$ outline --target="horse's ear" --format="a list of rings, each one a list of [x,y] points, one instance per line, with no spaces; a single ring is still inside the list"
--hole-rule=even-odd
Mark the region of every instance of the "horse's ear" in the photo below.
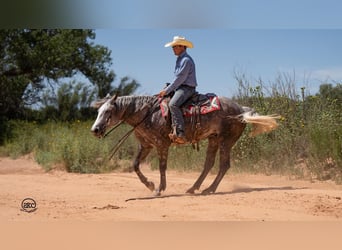
[[[90,106],[93,108],[96,108],[97,109],[101,107],[106,101],[105,99],[103,99],[96,101],[92,102]]]
[[[113,104],[114,104],[116,99],[117,99],[118,95],[118,93],[115,93],[113,97],[111,98],[110,103]]]
[[[98,108],[97,109],[100,107],[106,102],[110,99],[112,98],[109,93],[105,96],[105,97],[97,101],[94,101],[93,104],[92,102],[90,106],[94,108]]]

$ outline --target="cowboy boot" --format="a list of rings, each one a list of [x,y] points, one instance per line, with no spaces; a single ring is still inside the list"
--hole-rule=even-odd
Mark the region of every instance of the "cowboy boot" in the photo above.
[[[179,131],[177,132],[176,126],[173,126],[172,134],[171,132],[169,135],[169,137],[172,142],[179,144],[185,144],[187,142],[185,137],[184,132]]]

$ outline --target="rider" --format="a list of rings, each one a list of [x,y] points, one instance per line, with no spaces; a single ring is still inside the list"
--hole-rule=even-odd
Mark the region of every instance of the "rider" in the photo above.
[[[173,91],[175,91],[174,94],[169,103],[169,106],[171,114],[172,126],[176,136],[173,140],[177,143],[182,144],[186,142],[184,127],[184,121],[182,112],[180,107],[188,99],[196,92],[197,81],[196,80],[195,64],[193,60],[187,53],[187,48],[193,48],[193,44],[184,37],[180,36],[174,36],[173,40],[165,45],[165,47],[172,47],[174,53],[177,57],[175,69],[174,73],[175,77],[172,83],[162,90],[160,91],[159,96],[163,97],[164,96],[169,94]],[[172,138],[172,135],[169,137]]]

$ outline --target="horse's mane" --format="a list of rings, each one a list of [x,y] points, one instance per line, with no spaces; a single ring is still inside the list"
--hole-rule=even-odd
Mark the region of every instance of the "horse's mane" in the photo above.
[[[116,103],[119,109],[124,108],[130,107],[130,108],[134,109],[135,112],[141,110],[146,107],[146,104],[152,104],[156,101],[157,97],[155,96],[150,96],[144,95],[146,96],[122,96],[117,98]]]
[[[145,105],[143,104],[152,103],[158,98],[155,96],[148,96],[144,95],[146,96],[123,96],[119,97],[116,99],[116,103],[119,107],[120,108],[128,107],[128,106],[132,105],[136,106],[137,110],[142,107]],[[98,108],[101,107],[104,103],[110,99],[111,99],[111,96],[108,96],[104,98],[94,102],[90,105],[94,108]]]

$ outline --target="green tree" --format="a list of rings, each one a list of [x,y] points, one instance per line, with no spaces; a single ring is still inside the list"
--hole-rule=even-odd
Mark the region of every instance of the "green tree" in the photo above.
[[[90,117],[84,117],[84,114],[81,113],[88,109],[89,109],[91,103],[94,99],[95,94],[95,90],[88,85],[81,82],[76,83],[74,80],[68,83],[64,83],[58,88],[57,93],[51,93],[54,91],[50,90],[45,91],[42,97],[42,102],[43,108],[40,109],[40,119],[44,120],[49,119],[55,119],[63,121],[71,121],[71,120],[88,118]]]
[[[116,76],[113,70],[110,69],[112,64],[111,51],[107,48],[103,46],[94,44],[95,34],[94,30],[41,29],[37,30],[29,29],[14,29],[8,30],[2,29],[0,33],[0,140],[0,144],[2,143],[8,130],[7,121],[13,118],[19,118],[28,110],[23,107],[28,104],[33,104],[42,101],[42,91],[46,86],[46,82],[56,85],[63,78],[70,78],[78,74],[84,75],[90,82],[96,86],[97,95],[100,99],[108,93],[112,93],[117,89],[112,85]],[[133,91],[139,86],[134,79],[130,83],[128,78],[124,78],[123,83],[117,88],[125,90],[126,95],[129,89]],[[79,107],[85,97],[80,97],[78,106],[75,103],[75,97],[63,101],[70,101],[69,107],[75,106]]]
[[[95,38],[95,32],[92,30],[62,30],[58,29],[44,30],[16,29],[18,30],[0,30],[0,85],[1,89],[0,100],[0,115],[4,115],[10,118],[15,117],[21,107],[26,103],[35,103],[39,98],[38,94],[44,86],[42,83],[44,79],[50,79],[56,82],[59,79],[65,77],[71,77],[80,72],[85,76],[100,89],[107,85],[112,83],[115,77],[114,71],[110,70],[111,63],[110,50],[103,46],[96,45],[90,41]],[[25,93],[29,85],[31,86],[29,91]]]
[[[327,83],[323,84],[321,84],[319,88],[319,93],[318,95],[322,98],[327,101],[334,101],[338,103],[340,105],[342,105],[342,84],[338,83],[334,87],[333,84]]]
[[[114,88],[114,92],[115,92],[122,96],[125,95],[129,95],[135,92],[140,85],[140,84],[136,82],[137,81],[133,79],[133,80],[127,77],[123,77],[120,82],[120,84],[116,87]]]

